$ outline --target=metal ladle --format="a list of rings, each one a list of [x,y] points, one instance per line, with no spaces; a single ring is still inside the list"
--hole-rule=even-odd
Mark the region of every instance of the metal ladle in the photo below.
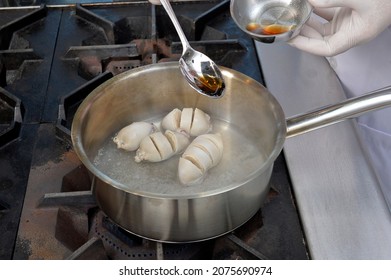
[[[193,88],[199,93],[206,96],[214,98],[218,98],[223,96],[225,85],[223,77],[221,72],[217,65],[206,55],[193,49],[190,45],[177,19],[169,1],[170,0],[160,0],[160,1],[170,18],[177,32],[183,47],[183,52],[179,61],[180,65],[180,69],[192,88]]]

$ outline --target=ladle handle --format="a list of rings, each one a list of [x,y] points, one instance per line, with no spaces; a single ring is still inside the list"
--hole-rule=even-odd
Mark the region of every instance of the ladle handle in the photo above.
[[[287,133],[286,137],[296,136],[313,130],[337,123],[350,118],[355,118],[368,112],[378,110],[387,107],[391,105],[391,86],[389,86],[358,97],[352,98],[337,104],[324,107],[311,112],[296,116],[291,117],[286,120],[287,128]]]
[[[190,46],[190,45],[188,41],[176,16],[169,1],[170,0],[160,0],[160,1],[162,5],[165,9],[171,20],[177,32],[181,42],[183,46],[183,54]]]

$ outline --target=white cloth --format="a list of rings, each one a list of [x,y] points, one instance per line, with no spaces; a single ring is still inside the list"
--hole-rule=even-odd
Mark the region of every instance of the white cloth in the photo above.
[[[391,85],[391,25],[376,38],[365,44],[353,48],[342,54],[328,58],[331,66],[338,76],[343,86],[348,97],[353,97],[361,95],[365,93]],[[387,202],[391,211],[391,107],[373,112],[368,113],[358,118],[358,122],[360,130],[360,137],[374,167]]]

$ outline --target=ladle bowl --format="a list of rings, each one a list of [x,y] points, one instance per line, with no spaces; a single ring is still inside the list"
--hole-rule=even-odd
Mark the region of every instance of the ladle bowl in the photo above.
[[[179,62],[181,71],[191,87],[201,94],[213,98],[219,98],[223,96],[225,87],[223,76],[216,63],[204,54],[193,49],[190,45],[177,19],[169,1],[170,0],[162,0],[160,1],[170,18],[177,32],[183,47],[183,52]]]
[[[281,41],[287,41],[293,38],[299,34],[301,29],[309,18],[312,12],[312,7],[307,0],[231,0],[230,9],[231,16],[240,29],[246,33],[254,39],[263,43],[273,43]]]

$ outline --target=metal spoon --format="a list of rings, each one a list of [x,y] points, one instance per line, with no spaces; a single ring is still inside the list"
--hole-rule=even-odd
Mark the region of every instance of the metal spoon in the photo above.
[[[177,19],[169,1],[170,0],[160,0],[160,1],[170,18],[177,32],[183,47],[183,52],[179,62],[181,71],[189,83],[191,87],[201,94],[213,98],[218,98],[223,96],[225,85],[222,74],[217,65],[207,56],[202,53],[195,50],[191,47]]]

